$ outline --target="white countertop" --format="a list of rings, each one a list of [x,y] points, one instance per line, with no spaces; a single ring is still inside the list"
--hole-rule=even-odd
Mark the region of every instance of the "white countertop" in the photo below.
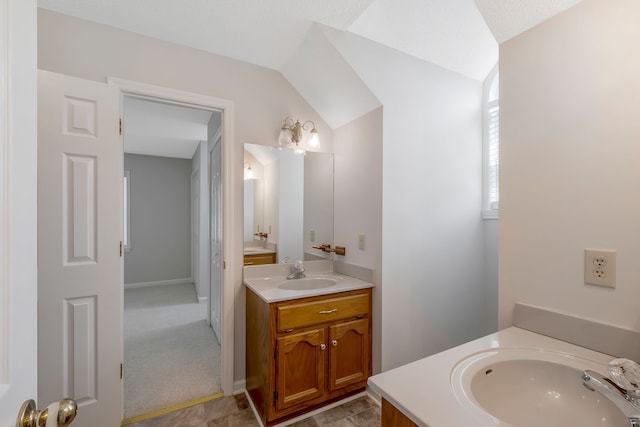
[[[469,408],[458,402],[454,394],[451,382],[451,373],[458,362],[472,354],[486,350],[500,348],[526,348],[544,349],[568,353],[602,363],[607,363],[613,357],[601,353],[521,329],[514,327],[506,329],[434,355],[368,378],[369,387],[376,393],[383,397],[399,409],[408,417],[418,425],[432,427],[473,426],[490,426],[496,424],[483,424]]]
[[[248,248],[244,248],[244,255],[266,254],[275,252],[275,248],[271,247],[246,247]]]
[[[244,284],[256,293],[260,298],[269,303],[313,296],[324,295],[360,289],[372,288],[375,284],[333,272],[332,261],[312,261],[304,262],[306,278],[319,277],[328,277],[336,280],[336,285],[326,288],[303,290],[289,290],[277,288],[279,283],[286,281],[286,276],[291,272],[291,264],[275,264],[244,267]]]

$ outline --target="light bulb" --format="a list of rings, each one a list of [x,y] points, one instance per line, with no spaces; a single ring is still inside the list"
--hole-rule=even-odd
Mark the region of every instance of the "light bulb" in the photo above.
[[[278,143],[279,141],[279,145],[285,145],[291,143],[290,133],[289,129],[283,126],[280,133]]]
[[[308,143],[310,148],[315,148],[319,147],[320,144],[319,135],[318,131],[314,128],[310,131],[310,136],[309,141]]]
[[[254,179],[254,175],[253,170],[252,170],[250,165],[249,165],[246,171],[244,180],[249,180]]]

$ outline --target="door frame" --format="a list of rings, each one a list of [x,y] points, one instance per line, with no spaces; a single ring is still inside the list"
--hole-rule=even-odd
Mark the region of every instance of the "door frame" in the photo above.
[[[37,294],[37,75],[37,43],[36,2],[32,0],[0,0],[0,69],[4,71],[0,76],[0,397],[0,425],[14,425],[16,416],[23,401],[37,397],[37,305],[33,297]]]
[[[234,231],[237,224],[233,214],[234,201],[233,196],[233,178],[235,174],[234,149],[234,101],[138,82],[108,76],[107,83],[118,87],[121,93],[121,114],[124,96],[146,99],[194,108],[222,111],[222,127],[223,131],[222,144],[222,202],[223,244],[222,253],[223,265],[236,266],[233,246]],[[225,395],[232,395],[234,390],[234,287],[233,268],[223,268],[222,287],[221,291],[223,304],[222,310],[221,376],[222,390]]]

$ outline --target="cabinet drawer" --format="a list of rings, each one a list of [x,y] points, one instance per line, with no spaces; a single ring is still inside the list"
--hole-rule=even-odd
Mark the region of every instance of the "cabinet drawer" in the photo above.
[[[277,324],[278,332],[331,321],[362,315],[367,315],[369,311],[369,294],[361,294],[328,299],[324,300],[281,306],[277,308]]]
[[[244,265],[255,265],[272,264],[276,263],[276,253],[269,253],[267,254],[258,254],[244,255]]]

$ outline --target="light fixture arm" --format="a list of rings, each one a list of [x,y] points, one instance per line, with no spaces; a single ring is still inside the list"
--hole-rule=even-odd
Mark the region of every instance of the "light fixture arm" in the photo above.
[[[291,143],[297,146],[300,142],[302,138],[302,131],[310,128],[311,138],[313,142],[310,146],[317,147],[319,138],[317,130],[313,121],[308,120],[302,123],[297,119],[296,119],[295,123],[291,117],[286,117],[281,128],[281,144],[283,139],[289,139]]]

